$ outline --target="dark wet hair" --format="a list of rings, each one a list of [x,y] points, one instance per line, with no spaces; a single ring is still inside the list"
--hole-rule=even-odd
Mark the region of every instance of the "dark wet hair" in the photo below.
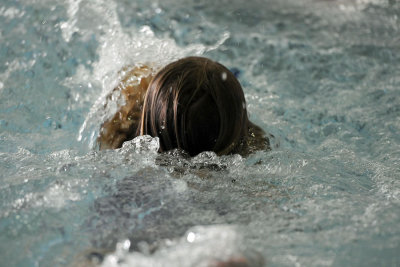
[[[188,57],[169,64],[159,71],[152,80],[148,88],[144,103],[141,121],[136,135],[149,135],[153,137],[159,137],[160,143],[160,151],[167,151],[175,148],[184,150],[192,156],[204,151],[213,151],[220,155],[239,152],[245,145],[249,130],[250,123],[247,115],[245,99],[241,85],[232,73],[224,66],[207,58],[197,57]]]

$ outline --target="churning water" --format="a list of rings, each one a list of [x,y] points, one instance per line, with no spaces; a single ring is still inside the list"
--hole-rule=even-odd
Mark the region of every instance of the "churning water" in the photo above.
[[[247,261],[249,266],[400,266],[400,3],[394,0],[318,0],[188,1],[179,0],[133,1],[29,0],[11,1],[1,0],[0,10],[0,266],[84,266],[90,261],[109,266],[217,266],[220,261]],[[118,81],[118,72],[123,66],[144,63],[153,63],[160,66],[187,55],[202,55],[219,61],[236,72],[244,88],[251,120],[275,136],[273,151],[256,153],[245,159],[237,155],[219,157],[207,152],[189,160],[177,154],[157,155],[158,140],[147,137],[135,139],[119,150],[99,152],[93,148],[100,124],[106,115],[101,108],[104,97]]]

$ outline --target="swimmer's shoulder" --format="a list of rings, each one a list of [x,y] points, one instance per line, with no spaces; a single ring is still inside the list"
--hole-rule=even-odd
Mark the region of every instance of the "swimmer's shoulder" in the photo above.
[[[120,90],[124,95],[127,101],[131,98],[137,98],[141,96],[146,93],[148,86],[150,82],[154,76],[156,71],[155,67],[149,64],[147,65],[129,66],[125,67],[119,72],[119,76],[122,78],[117,86],[114,90]]]
[[[123,103],[118,106],[116,113],[112,115],[110,119],[106,120],[101,126],[99,136],[97,139],[97,143],[100,150],[105,149],[111,149],[120,148],[125,141],[133,139],[136,135],[136,131],[139,125],[145,96],[149,85],[155,74],[157,69],[149,63],[148,65],[128,66],[120,70],[119,75],[121,78],[117,85],[106,98],[105,108],[111,102]],[[116,95],[121,99],[114,99]]]
[[[257,151],[266,151],[271,150],[271,146],[270,142],[269,137],[273,135],[267,134],[262,128],[255,124],[249,121],[248,132],[247,142],[245,150],[243,154],[247,155],[253,153]]]

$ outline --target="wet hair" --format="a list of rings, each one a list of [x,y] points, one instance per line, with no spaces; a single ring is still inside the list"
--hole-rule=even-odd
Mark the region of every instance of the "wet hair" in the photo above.
[[[220,155],[240,152],[246,144],[251,124],[248,119],[244,95],[241,85],[233,74],[224,66],[207,58],[199,57],[187,57],[169,64],[159,71],[152,80],[149,85],[144,102],[141,120],[136,135],[149,135],[160,139],[160,152],[175,149],[181,149],[193,156],[204,151],[213,151]]]

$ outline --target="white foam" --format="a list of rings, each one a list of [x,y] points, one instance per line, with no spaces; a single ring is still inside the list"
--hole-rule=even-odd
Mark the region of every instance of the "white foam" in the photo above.
[[[190,266],[213,266],[211,264],[221,261],[228,260],[234,257],[242,256],[239,247],[242,242],[241,237],[233,226],[225,225],[215,225],[213,226],[197,226],[190,229],[187,232],[182,238],[175,240],[164,240],[164,244],[156,251],[150,255],[144,252],[136,252],[128,253],[123,248],[123,244],[127,244],[125,240],[117,244],[117,247],[114,253],[107,255],[102,265],[104,267],[123,267],[127,266],[131,267],[140,266],[179,266],[183,267]]]

